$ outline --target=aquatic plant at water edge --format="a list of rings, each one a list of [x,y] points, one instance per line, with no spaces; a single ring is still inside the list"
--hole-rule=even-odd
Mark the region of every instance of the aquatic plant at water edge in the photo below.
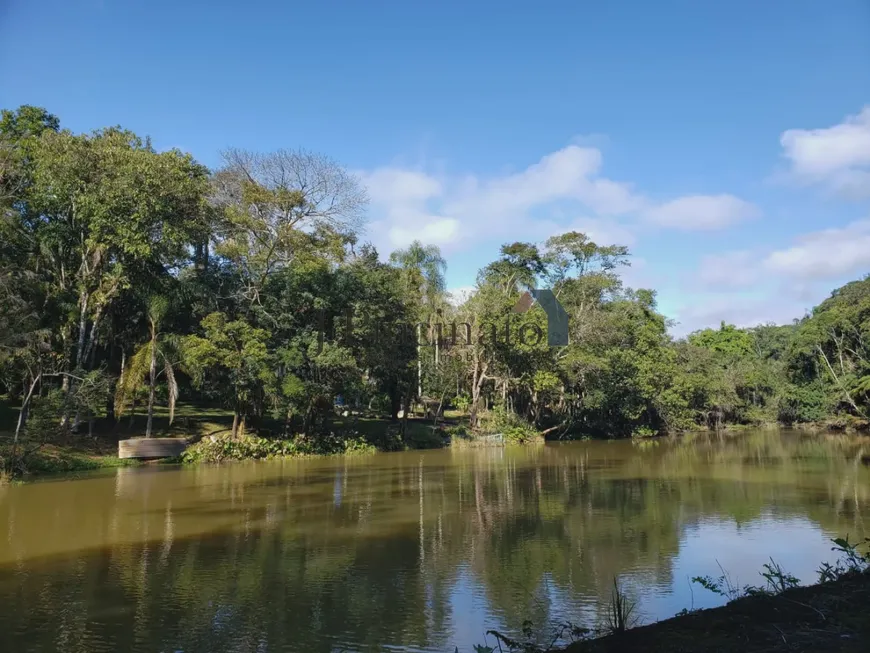
[[[844,538],[836,538],[831,541],[835,544],[831,551],[839,553],[840,557],[833,565],[827,562],[822,564],[817,571],[820,583],[835,581],[847,575],[866,572],[870,567],[870,538],[866,538],[860,543],[851,543],[847,534]],[[868,548],[868,552],[862,554],[859,549],[860,545]]]
[[[628,597],[626,593],[619,585],[614,577],[611,598],[606,607],[604,622],[607,629],[611,634],[622,633],[637,624],[637,617],[635,613],[636,607],[636,602]]]

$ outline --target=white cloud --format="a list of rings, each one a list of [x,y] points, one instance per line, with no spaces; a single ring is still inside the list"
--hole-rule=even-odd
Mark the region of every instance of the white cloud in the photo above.
[[[571,145],[545,156],[521,172],[486,178],[470,175],[462,177],[437,176],[415,170],[387,167],[359,174],[369,193],[377,218],[370,226],[370,233],[378,246],[387,250],[404,246],[416,239],[441,246],[445,253],[488,240],[509,239],[539,239],[570,229],[571,216],[585,209],[603,216],[613,216],[635,210],[644,205],[644,200],[634,194],[629,185],[597,177],[602,161],[601,152],[594,148]],[[625,237],[628,227],[616,225],[612,218],[594,218],[587,221],[598,221],[597,234],[617,233]]]
[[[548,155],[521,172],[486,180],[470,177],[465,179],[459,192],[447,202],[446,209],[448,213],[493,220],[525,216],[531,209],[562,201],[569,201],[591,209],[599,214],[616,215],[634,210],[643,204],[643,200],[632,193],[629,185],[596,177],[603,161],[600,150],[571,145]]]
[[[767,271],[798,280],[821,280],[834,279],[859,273],[870,271],[870,219],[851,223],[844,228],[829,229],[801,236],[791,247],[771,252],[763,261],[763,266]]]
[[[814,301],[808,301],[787,293],[777,294],[767,297],[748,297],[739,293],[722,293],[714,295],[708,295],[691,302],[684,303],[676,312],[676,324],[670,331],[675,337],[681,337],[700,329],[717,327],[723,322],[745,328],[769,323],[780,324],[787,324],[804,315],[806,309],[822,297],[816,297]]]
[[[390,229],[389,234],[391,243],[397,247],[405,247],[415,240],[421,241],[427,244],[446,245],[458,238],[461,226],[458,220],[450,218],[444,218],[437,216],[412,216],[408,214],[409,221],[416,225],[412,228],[407,228],[400,226],[395,226]]]
[[[717,326],[721,320],[743,327],[765,322],[788,323],[828,296],[832,287],[870,272],[870,219],[851,223],[846,226],[802,234],[783,247],[733,251],[703,258],[693,280],[699,283],[682,284],[698,299],[690,303],[686,302],[674,312],[681,324],[673,333],[680,335],[698,328]]]
[[[370,235],[377,246],[385,251],[404,246],[415,239],[439,245],[446,254],[486,242],[513,240],[538,240],[573,229],[585,231],[601,244],[633,244],[638,223],[628,221],[627,217],[644,212],[662,226],[686,229],[709,229],[723,227],[758,213],[753,206],[730,195],[685,197],[656,207],[630,184],[601,176],[602,152],[597,148],[573,144],[549,154],[521,171],[489,177],[436,175],[421,171],[390,166],[359,174],[368,189],[376,219],[370,226]]]
[[[644,212],[644,217],[650,221],[661,226],[685,230],[707,230],[720,229],[745,220],[757,217],[762,213],[757,207],[732,195],[724,194],[720,195],[698,195],[682,197],[652,208]]]
[[[651,270],[647,260],[640,257],[632,257],[629,262],[628,266],[618,268],[617,271],[625,287],[636,289],[644,288],[647,289],[656,289],[656,276],[653,270]]]
[[[455,306],[458,306],[465,302],[477,289],[473,286],[463,286],[447,290],[450,298],[450,302]]]
[[[706,257],[702,259],[695,278],[706,288],[735,288],[748,287],[759,283],[776,281],[786,283],[792,289],[809,284],[836,281],[870,272],[870,220],[860,220],[839,228],[834,228],[798,235],[791,244],[781,248],[733,251]]]
[[[696,279],[704,286],[713,287],[739,288],[749,286],[756,282],[759,276],[758,254],[744,250],[715,255],[707,256],[702,259]]]
[[[369,229],[379,246],[386,246],[387,251],[406,246],[415,240],[442,246],[448,245],[457,238],[460,227],[459,220],[428,211],[429,202],[438,198],[443,194],[442,181],[423,172],[392,167],[383,167],[370,172],[357,173],[366,188],[372,203],[380,218],[369,224]]]
[[[422,172],[387,167],[377,169],[369,173],[363,173],[359,175],[363,184],[367,187],[370,198],[373,204],[391,206],[395,204],[401,204],[414,203],[438,196],[442,191],[440,181]]]
[[[853,197],[870,197],[870,104],[857,115],[849,116],[841,123],[831,127],[816,129],[791,129],[784,132],[780,139],[784,157],[790,162],[790,174],[800,183],[821,184],[840,194]]]

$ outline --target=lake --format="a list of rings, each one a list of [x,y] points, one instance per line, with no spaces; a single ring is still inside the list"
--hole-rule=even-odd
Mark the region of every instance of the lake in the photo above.
[[[820,562],[833,559],[830,538],[848,534],[853,541],[870,533],[870,438],[759,430],[644,441],[596,441],[521,447],[446,450],[229,464],[223,466],[124,468],[76,478],[58,478],[0,488],[0,650],[18,653],[31,651],[96,652],[438,651],[472,652],[490,627],[516,636],[527,619],[543,637],[552,625],[565,620],[590,627],[598,624],[616,577],[636,602],[643,623],[671,616],[684,608],[712,607],[723,600],[690,581],[690,577],[728,571],[740,585],[764,583],[758,572],[771,557],[805,582],[813,582]]]

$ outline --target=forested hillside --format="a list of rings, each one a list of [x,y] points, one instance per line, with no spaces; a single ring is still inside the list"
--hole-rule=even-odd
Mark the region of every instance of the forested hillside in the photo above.
[[[3,111],[0,129],[0,391],[22,414],[13,427],[20,438],[51,423],[70,435],[120,419],[135,407],[148,415],[146,435],[153,435],[154,408],[173,410],[176,404],[218,407],[234,413],[232,435],[260,430],[275,438],[326,434],[336,401],[396,418],[422,402],[452,407],[468,415],[472,426],[511,433],[546,432],[550,437],[643,435],[736,424],[825,422],[841,427],[866,425],[870,403],[870,279],[850,282],[793,325],[707,329],[675,341],[650,289],[624,288],[619,271],[632,260],[625,246],[593,243],[582,233],[570,232],[541,243],[506,243],[498,259],[481,266],[475,292],[461,304],[452,303],[444,284],[445,263],[437,248],[416,243],[401,252],[379,252],[364,241],[366,190],[350,173],[326,156],[288,149],[267,153],[226,150],[221,168],[211,171],[182,151],[157,152],[146,139],[116,126],[81,135],[62,129],[58,118],[37,107]],[[569,345],[548,347],[546,314],[537,303],[525,312],[514,308],[529,287],[551,288],[569,316]]]

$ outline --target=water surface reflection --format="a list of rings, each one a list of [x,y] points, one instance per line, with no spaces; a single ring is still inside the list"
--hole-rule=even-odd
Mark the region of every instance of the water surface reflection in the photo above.
[[[672,615],[681,608],[714,606],[716,597],[688,584],[689,576],[719,573],[717,561],[743,583],[759,583],[757,572],[770,555],[807,582],[831,550],[827,538],[841,534],[862,535],[870,503],[870,471],[860,460],[870,449],[864,439],[759,431],[726,436],[703,435],[658,442],[589,442],[528,448],[422,452],[183,469],[127,469],[75,480],[54,480],[0,489],[0,651],[291,651],[382,650],[388,646],[422,650],[470,650],[488,627],[517,632],[526,618],[541,624],[567,618],[593,625],[616,575],[637,595],[646,621]]]

